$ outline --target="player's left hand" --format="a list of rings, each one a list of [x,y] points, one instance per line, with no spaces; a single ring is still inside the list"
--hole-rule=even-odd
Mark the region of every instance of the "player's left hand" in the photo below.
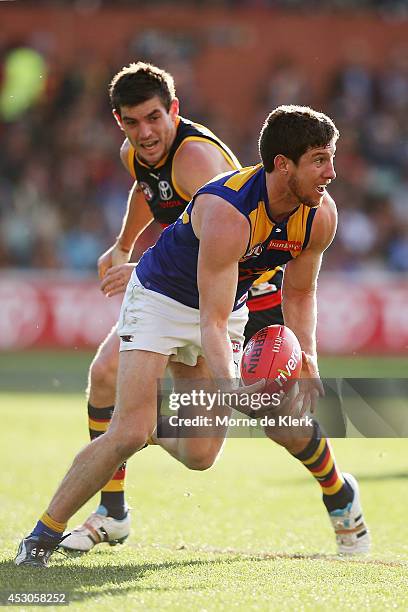
[[[106,272],[100,286],[101,290],[108,298],[125,292],[128,283],[136,264],[130,263],[118,265],[109,268]]]
[[[324,397],[324,391],[319,372],[316,358],[302,351],[302,367],[296,395],[291,401],[292,405],[301,416],[307,412],[313,413],[316,410],[319,397]]]

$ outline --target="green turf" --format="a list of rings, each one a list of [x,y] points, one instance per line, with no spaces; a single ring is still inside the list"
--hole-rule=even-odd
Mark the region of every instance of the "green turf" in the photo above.
[[[0,390],[20,390],[37,392],[42,391],[79,392],[85,388],[87,373],[93,354],[85,351],[34,351],[0,352]]]
[[[133,611],[141,609],[152,610],[404,610],[408,608],[408,548],[405,501],[408,497],[408,475],[405,440],[335,440],[336,454],[343,469],[353,472],[360,480],[366,517],[373,535],[373,553],[365,560],[344,561],[336,558],[333,535],[320,498],[318,487],[303,468],[284,451],[267,440],[228,440],[222,457],[211,470],[202,473],[188,471],[157,447],[147,448],[129,462],[128,498],[133,510],[133,532],[126,545],[112,548],[104,544],[85,557],[65,559],[56,554],[49,570],[41,571],[13,567],[11,560],[18,540],[29,531],[46,506],[53,489],[72,459],[73,453],[87,441],[85,405],[81,394],[36,394],[2,393],[0,397],[0,415],[3,425],[1,451],[0,588],[12,590],[68,591],[73,599],[72,609]],[[92,500],[74,518],[71,525],[84,518],[96,505]]]
[[[85,388],[87,371],[93,357],[93,353],[82,351],[26,351],[22,352],[0,352],[0,391],[20,390],[37,392],[41,391],[80,392]],[[321,357],[319,360],[321,375],[328,378],[349,377],[406,378],[408,373],[408,359],[401,357],[370,357],[350,356],[348,357]]]
[[[408,357],[386,356],[325,356],[319,358],[320,372],[323,377],[339,377],[362,378],[406,378],[408,375]]]

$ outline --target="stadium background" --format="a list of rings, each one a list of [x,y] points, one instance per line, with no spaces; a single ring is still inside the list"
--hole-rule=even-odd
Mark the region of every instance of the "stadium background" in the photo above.
[[[320,493],[302,466],[266,440],[229,439],[221,460],[208,473],[189,472],[157,448],[146,449],[128,463],[127,490],[135,528],[126,548],[102,547],[84,558],[57,561],[41,576],[16,571],[11,561],[17,542],[37,519],[77,448],[87,443],[85,384],[92,351],[117,316],[118,304],[103,297],[98,290],[95,261],[118,232],[130,181],[119,160],[120,133],[112,119],[106,92],[109,79],[123,65],[138,58],[155,62],[174,74],[183,115],[207,124],[229,144],[245,164],[257,161],[256,138],[266,113],[277,104],[294,102],[314,105],[333,116],[342,133],[335,164],[338,175],[332,190],[339,208],[339,234],[326,255],[319,290],[319,349],[323,374],[330,375],[406,377],[408,336],[408,164],[407,123],[408,97],[407,6],[400,0],[218,0],[168,1],[38,0],[34,2],[0,2],[0,419],[4,423],[0,455],[3,468],[0,480],[0,589],[69,591],[82,609],[254,610],[408,609],[406,518],[407,478],[405,440],[351,439],[334,441],[339,464],[359,477],[365,514],[373,534],[373,558],[367,561],[335,562],[333,534],[321,508]],[[96,506],[91,499],[70,525],[83,521]],[[136,257],[158,234],[151,228],[140,245]],[[404,435],[404,419],[400,419],[391,436]]]
[[[175,76],[182,114],[211,127],[238,155],[244,165],[258,160],[256,138],[266,113],[278,104],[295,102],[314,106],[332,115],[342,132],[335,164],[338,177],[331,189],[339,208],[338,238],[326,254],[319,292],[319,349],[321,354],[406,354],[408,343],[407,279],[408,261],[408,147],[407,143],[408,59],[406,36],[406,8],[400,2],[335,2],[321,13],[314,1],[270,1],[150,3],[82,0],[71,2],[1,3],[2,35],[0,41],[0,178],[0,350],[5,351],[36,347],[82,349],[95,347],[117,315],[117,303],[102,297],[96,285],[95,261],[118,233],[130,182],[118,159],[121,134],[112,119],[106,92],[110,78],[122,65],[141,58],[165,67]],[[138,246],[136,257],[157,237],[157,228],[150,228]]]

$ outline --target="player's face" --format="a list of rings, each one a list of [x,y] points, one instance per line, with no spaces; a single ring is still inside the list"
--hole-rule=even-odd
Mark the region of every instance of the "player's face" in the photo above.
[[[314,207],[320,205],[326,190],[327,185],[337,177],[334,169],[335,143],[333,140],[327,147],[312,148],[302,155],[295,167],[294,163],[288,181],[288,186],[291,193],[297,200],[307,206]]]
[[[158,96],[154,97],[136,106],[122,106],[121,110],[120,125],[124,131],[128,139],[134,148],[138,157],[148,165],[153,166],[159,162],[168,152],[174,140],[176,132],[176,125],[175,121],[178,113],[178,102],[176,99],[172,101],[169,111],[164,107]]]

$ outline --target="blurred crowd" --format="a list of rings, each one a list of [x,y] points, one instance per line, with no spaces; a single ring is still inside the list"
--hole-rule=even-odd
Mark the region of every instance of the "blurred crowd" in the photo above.
[[[289,10],[304,11],[316,10],[326,12],[332,12],[347,11],[351,9],[369,10],[385,14],[407,15],[408,8],[405,0],[335,0],[325,3],[320,0],[178,0],[179,5],[200,7],[229,8],[273,8]],[[77,7],[81,9],[98,10],[103,7],[118,6],[145,8],[151,8],[174,4],[174,0],[26,0],[26,4],[64,6]]]
[[[98,257],[113,241],[119,230],[131,181],[119,160],[121,134],[112,117],[106,89],[113,74],[131,58],[149,59],[173,72],[184,115],[219,130],[219,121],[210,114],[206,101],[195,80],[194,63],[199,50],[187,36],[179,39],[166,37],[163,32],[147,31],[108,65],[90,53],[65,67],[55,64],[39,44],[21,44],[3,49],[0,73],[0,267],[94,270]],[[326,266],[332,269],[408,270],[408,123],[408,53],[395,49],[379,70],[373,70],[362,56],[345,61],[326,84],[324,100],[318,105],[334,119],[342,134],[336,159],[337,178],[331,189],[339,207],[339,231],[334,247],[328,251]],[[290,58],[278,58],[270,68],[268,82],[259,85],[264,93],[254,109],[253,134],[243,131],[235,151],[244,165],[257,162],[255,145],[260,123],[269,110],[282,103],[315,104],[316,97],[304,75]],[[136,255],[157,236],[158,228],[152,228],[139,246]]]
[[[381,70],[376,71],[370,68],[361,49],[354,53],[337,70],[327,84],[322,109],[333,118],[340,132],[335,163],[337,178],[329,188],[338,206],[339,222],[335,243],[325,256],[325,267],[353,272],[360,269],[408,271],[408,124],[406,119],[408,111],[408,48],[395,48],[385,61]],[[296,100],[299,104],[315,105],[315,97],[306,78],[290,59],[285,58],[272,69],[265,100],[261,106],[263,115],[270,108]]]

